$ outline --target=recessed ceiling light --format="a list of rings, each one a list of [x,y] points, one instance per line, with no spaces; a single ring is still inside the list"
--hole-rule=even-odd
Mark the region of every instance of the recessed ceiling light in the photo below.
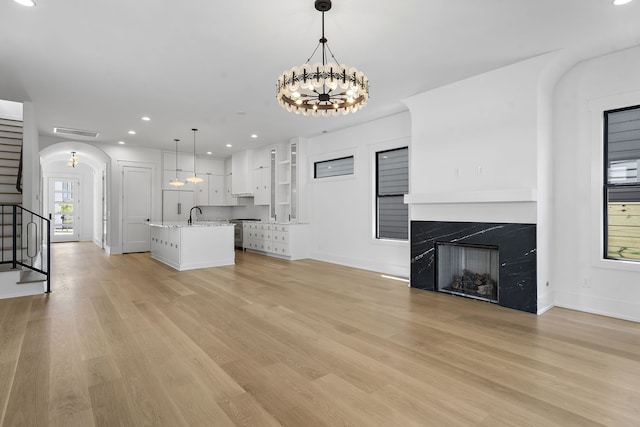
[[[231,148],[232,146],[232,144],[226,144],[227,149],[228,148]]]
[[[136,133],[134,130],[130,130],[129,132],[128,130],[128,134],[133,135],[137,134]]]
[[[146,116],[142,117],[142,120],[145,121],[149,121],[151,120],[150,117]]]
[[[213,152],[209,151],[205,153],[208,155],[212,155],[212,153]]]
[[[257,134],[253,134],[252,133],[251,138],[258,138],[258,135]]]
[[[126,141],[118,141],[118,144],[123,145],[127,144],[124,142]]]
[[[31,7],[35,6],[35,1],[31,0],[14,0],[15,2],[20,4],[24,6]]]
[[[631,2],[633,0],[614,0],[613,4],[617,6],[626,4]]]

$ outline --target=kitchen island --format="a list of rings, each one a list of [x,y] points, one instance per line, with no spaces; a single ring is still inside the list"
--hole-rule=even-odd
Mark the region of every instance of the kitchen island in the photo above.
[[[179,271],[222,266],[235,264],[234,235],[234,225],[224,221],[197,221],[192,224],[185,222],[172,222],[150,223],[151,231],[151,257]]]

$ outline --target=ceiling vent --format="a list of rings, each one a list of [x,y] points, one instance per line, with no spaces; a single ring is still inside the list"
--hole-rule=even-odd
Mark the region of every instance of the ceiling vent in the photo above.
[[[59,127],[54,127],[54,133],[63,135],[82,136],[80,137],[97,138],[99,132],[76,129],[67,128]]]

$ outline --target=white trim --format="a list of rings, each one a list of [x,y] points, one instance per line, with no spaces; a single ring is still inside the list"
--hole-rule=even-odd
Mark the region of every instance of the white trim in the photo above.
[[[348,179],[356,179],[358,175],[358,147],[354,146],[341,150],[324,153],[318,155],[310,156],[308,160],[309,164],[309,183],[313,184],[318,183],[331,182]],[[315,163],[328,161],[343,158],[350,157],[352,156],[354,160],[353,169],[353,174],[316,178],[315,175]]]
[[[521,188],[519,189],[506,189],[498,190],[440,193],[412,194],[405,195],[405,204],[436,204],[459,203],[493,203],[516,202],[537,202],[537,190],[533,188]]]
[[[540,306],[537,311],[537,315],[541,315],[548,311],[556,306],[555,304],[549,304],[544,307],[540,308]]]
[[[393,246],[400,244],[408,245],[411,239],[410,231],[411,212],[409,208],[407,222],[408,238],[404,240],[389,239],[383,238],[381,239],[376,237],[377,224],[376,211],[377,202],[376,185],[376,178],[377,172],[376,167],[377,163],[376,158],[378,152],[404,148],[407,147],[408,151],[408,159],[409,193],[411,190],[411,137],[400,137],[384,141],[368,144],[369,156],[368,164],[370,168],[369,179],[369,184],[371,199],[369,204],[371,229],[370,232],[370,240],[375,244]]]
[[[636,272],[640,272],[640,262],[610,259],[604,258],[603,250],[604,246],[604,202],[603,198],[604,154],[604,112],[606,111],[640,105],[640,91],[632,91],[595,99],[588,101],[591,141],[591,178],[590,187],[591,191],[590,212],[589,256],[593,267]]]
[[[135,161],[117,160],[117,164],[120,194],[119,213],[120,221],[120,246],[119,250],[112,250],[110,254],[120,254],[124,253],[124,182],[124,167],[130,167],[151,169],[151,178],[150,182],[151,186],[150,201],[150,215],[152,220],[157,196],[155,195],[154,186],[157,181],[157,164],[154,162],[141,162]]]

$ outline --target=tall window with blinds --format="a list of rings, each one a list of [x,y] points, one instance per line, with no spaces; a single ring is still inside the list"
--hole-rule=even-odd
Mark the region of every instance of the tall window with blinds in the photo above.
[[[404,202],[404,195],[408,193],[408,147],[378,152],[376,154],[376,209],[377,216],[376,238],[381,239],[408,240],[408,207]]]
[[[604,156],[605,160],[604,171],[604,238],[604,258],[632,261],[640,261],[640,106],[608,111],[604,113],[605,124],[604,135]]]

